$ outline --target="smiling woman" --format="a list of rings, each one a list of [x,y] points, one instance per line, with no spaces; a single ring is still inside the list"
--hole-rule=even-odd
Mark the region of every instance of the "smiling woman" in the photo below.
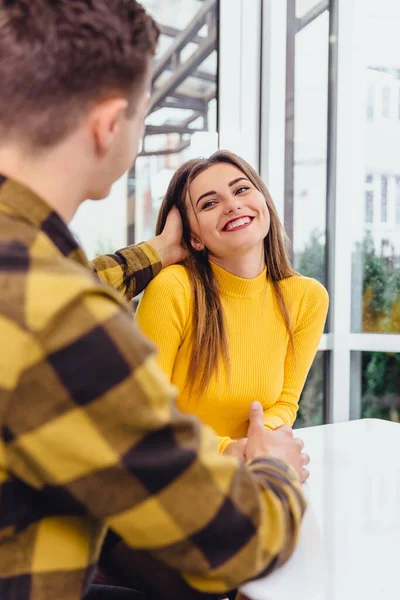
[[[191,242],[197,250],[206,247],[209,253],[208,258],[217,264],[231,259],[235,254],[234,274],[241,276],[241,267],[244,267],[244,277],[248,278],[259,274],[264,265],[264,241],[270,228],[270,215],[266,200],[260,190],[256,187],[257,181],[253,179],[254,183],[234,164],[222,161],[210,166],[195,177],[188,190],[188,197],[190,208],[188,215],[189,226],[192,233]],[[237,251],[242,255],[247,248],[251,252],[252,260],[247,257],[244,261],[237,262]],[[214,190],[201,193],[205,188]],[[219,152],[220,159],[224,156]]]
[[[221,150],[210,157],[186,162],[174,175],[162,204],[156,230],[161,231],[171,208],[176,205],[182,215],[188,258],[183,264],[165,268],[148,286],[136,314],[141,330],[159,346],[158,363],[181,392],[177,405],[183,411],[195,414],[214,429],[220,438],[220,451],[242,458],[247,433],[249,409],[252,401],[257,400],[263,404],[266,428],[273,429],[285,424],[292,425],[296,417],[299,397],[320,340],[327,312],[328,300],[326,290],[315,280],[303,277],[294,271],[286,255],[284,232],[267,189],[257,173],[243,159]]]

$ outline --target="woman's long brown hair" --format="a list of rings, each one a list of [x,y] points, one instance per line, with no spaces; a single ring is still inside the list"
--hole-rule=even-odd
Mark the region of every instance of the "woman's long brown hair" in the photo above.
[[[191,244],[191,233],[186,202],[190,185],[197,176],[212,166],[221,163],[228,163],[239,169],[264,196],[270,215],[270,229],[264,241],[264,251],[267,276],[272,282],[277,302],[288,332],[291,344],[293,345],[293,334],[289,314],[279,282],[284,279],[297,274],[289,262],[285,246],[286,236],[275,207],[265,185],[256,171],[243,159],[228,151],[218,151],[207,159],[196,159],[188,161],[177,170],[170,183],[159,212],[156,228],[156,235],[161,233],[165,225],[168,214],[173,206],[177,206],[183,221],[183,240],[188,252],[188,257],[184,263],[189,273],[192,285],[194,308],[192,343],[192,349],[186,384],[191,391],[201,392],[206,388],[213,374],[217,372],[221,357],[226,366],[229,366],[229,350],[222,306],[217,283],[213,273],[206,248],[203,252],[195,251]]]

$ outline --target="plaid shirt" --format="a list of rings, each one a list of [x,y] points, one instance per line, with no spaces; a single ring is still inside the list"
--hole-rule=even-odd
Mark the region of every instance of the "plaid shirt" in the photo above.
[[[129,548],[145,550],[179,572],[196,589],[220,593],[279,564],[292,553],[305,505],[296,476],[284,463],[270,459],[259,459],[246,466],[218,454],[214,434],[192,417],[181,414],[174,406],[175,392],[155,365],[153,349],[134,326],[128,305],[119,293],[100,283],[64,222],[40,198],[20,184],[0,176],[0,433],[0,596],[2,600],[76,600],[85,595],[107,527],[112,529]],[[151,247],[142,245],[96,261],[95,268],[108,271],[126,294],[140,290],[162,266]]]

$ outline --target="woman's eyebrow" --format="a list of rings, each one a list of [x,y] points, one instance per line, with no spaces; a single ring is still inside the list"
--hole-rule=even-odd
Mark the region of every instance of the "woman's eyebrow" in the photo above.
[[[216,191],[210,191],[201,195],[198,199],[196,203],[196,208],[199,202],[199,201],[206,197],[211,195],[215,195],[216,193]]]
[[[245,180],[249,182],[250,182],[247,177],[241,176],[243,177],[240,177],[232,181],[227,185],[232,186],[235,184],[240,181]]]
[[[196,208],[198,204],[198,203],[204,198],[208,196],[215,195],[217,192],[213,190],[212,190],[201,195],[198,199],[196,203]],[[242,176],[228,183],[229,187],[233,186],[234,185],[240,181],[244,180],[249,182],[248,178]]]

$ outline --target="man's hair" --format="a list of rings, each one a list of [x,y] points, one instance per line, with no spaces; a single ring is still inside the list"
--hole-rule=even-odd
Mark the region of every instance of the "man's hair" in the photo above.
[[[133,92],[142,86],[148,71],[151,56],[155,54],[159,31],[155,23],[136,0],[0,0],[0,140],[9,135],[19,137],[34,147],[48,147],[58,142],[75,129],[86,112],[95,103],[119,93],[134,101]]]

